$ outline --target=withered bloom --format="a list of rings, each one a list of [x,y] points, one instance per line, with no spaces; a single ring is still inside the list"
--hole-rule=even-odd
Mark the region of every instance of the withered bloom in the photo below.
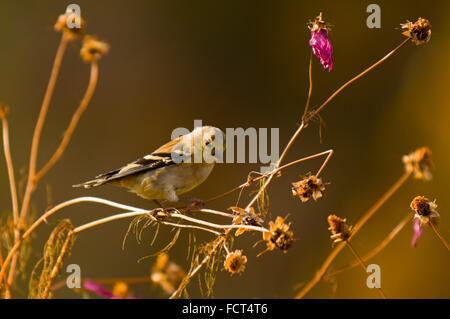
[[[330,237],[333,241],[333,243],[337,243],[342,241],[346,241],[350,236],[352,231],[352,226],[350,226],[346,223],[346,219],[343,219],[333,214],[328,216],[328,222],[330,226],[328,229],[333,233]]]
[[[96,37],[86,35],[83,40],[83,45],[80,51],[80,54],[83,60],[88,63],[92,62],[97,61],[100,59],[103,54],[107,53],[109,49],[109,45],[106,43],[101,41]]]
[[[229,209],[233,211],[236,215],[233,219],[232,223],[234,224],[232,225],[245,225],[258,226],[262,226],[263,222],[264,222],[260,214],[256,214],[252,206],[247,209],[245,209],[238,207],[230,207]],[[244,228],[240,228],[235,231],[235,236],[239,236],[247,230]]]
[[[292,183],[292,192],[293,196],[298,196],[302,202],[307,202],[311,197],[316,200],[322,197],[322,191],[326,190],[321,178],[314,176],[308,176],[310,177],[305,177],[300,181]]]
[[[422,179],[429,180],[433,177],[430,171],[432,166],[431,157],[431,150],[427,147],[422,147],[411,153],[403,156],[403,163],[405,164],[405,168],[407,172],[412,172],[414,177],[418,179]]]
[[[76,38],[80,36],[84,33],[85,27],[85,21],[80,17],[76,17],[74,12],[67,12],[59,16],[56,23],[55,22],[54,29],[57,31],[62,32],[71,40]],[[76,20],[74,19],[78,19],[79,27],[74,24],[72,20]]]
[[[331,71],[333,64],[333,52],[331,43],[328,37],[329,25],[322,20],[322,12],[314,20],[309,22],[309,26],[308,26],[311,31],[311,38],[309,44],[312,48],[313,52],[319,59],[325,70]]]
[[[415,212],[413,225],[414,233],[413,239],[411,245],[415,247],[418,239],[421,235],[423,231],[423,226],[433,223],[433,226],[437,224],[440,216],[438,212],[436,211],[437,205],[434,200],[432,203],[428,198],[422,196],[416,196],[412,201],[410,205],[411,209]]]
[[[275,248],[282,249],[285,253],[290,246],[291,246],[294,241],[294,233],[289,230],[290,226],[290,222],[289,224],[284,223],[285,218],[278,216],[274,222],[271,221],[269,224],[270,228],[270,232],[263,232],[263,240],[267,242],[267,250],[274,250]]]
[[[420,45],[426,43],[430,40],[431,36],[431,31],[432,27],[430,22],[426,19],[420,18],[414,23],[407,21],[407,23],[401,25],[402,29],[406,29],[402,34],[412,39],[412,40],[416,45]]]
[[[151,280],[155,283],[159,285],[167,294],[172,294],[182,281],[186,275],[185,271],[181,267],[175,263],[169,260],[169,255],[166,253],[159,254],[155,263],[152,269],[151,276]]]
[[[246,256],[242,255],[242,250],[236,250],[233,252],[229,252],[224,263],[224,268],[232,274],[235,274],[244,272],[246,267],[247,260]]]

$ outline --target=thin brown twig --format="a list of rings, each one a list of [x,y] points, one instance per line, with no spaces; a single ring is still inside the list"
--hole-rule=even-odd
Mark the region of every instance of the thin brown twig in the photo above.
[[[39,170],[35,177],[35,184],[56,164],[56,162],[60,159],[68,145],[74,131],[75,130],[80,118],[86,109],[94,93],[97,84],[98,78],[98,65],[96,61],[91,62],[91,67],[89,83],[85,93],[77,109],[72,117],[69,125],[65,132],[62,140],[55,152],[48,162]]]
[[[411,219],[412,215],[408,213],[401,221],[389,234],[383,241],[363,257],[361,258],[366,262],[371,259],[384,249],[398,234]],[[359,261],[353,262],[331,271],[324,275],[323,279],[325,280],[331,277],[358,266]]]
[[[411,175],[411,171],[406,171],[400,178],[378,201],[371,207],[355,225],[351,234],[350,239],[361,229],[364,225],[379,209],[406,181]]]
[[[306,117],[309,109],[311,94],[312,96],[312,59],[313,55],[312,50],[310,54],[309,69],[309,88],[307,100],[303,116],[302,117],[302,122],[305,122]]]
[[[359,74],[344,84],[331,95],[328,99],[306,118],[305,121],[308,122],[312,119],[330,102],[344,89],[349,85],[357,80],[362,77],[376,67],[385,61],[394,54],[410,40],[410,38],[407,38],[395,48],[377,62],[369,67]]]
[[[365,263],[360,256],[353,247],[348,240],[344,242],[348,245],[347,246],[352,252],[356,258],[358,262],[362,267],[365,273],[367,273],[367,267]],[[388,299],[387,298],[384,292],[381,287],[377,287],[377,289],[381,295],[384,299]]]
[[[10,287],[7,283],[6,273],[4,273],[3,276],[6,283],[4,286],[5,290],[5,299],[11,299],[12,297],[12,296],[11,292]],[[0,267],[4,266],[3,265],[3,259],[2,248],[0,245]],[[0,291],[1,293],[1,288]]]
[[[45,121],[47,112],[49,107],[64,54],[69,38],[65,33],[63,33],[54,61],[48,85],[44,97],[37,123],[33,135],[31,148],[27,183],[21,209],[20,211],[18,224],[19,232],[24,226],[26,218],[28,213],[31,197],[35,187],[35,176],[37,157],[39,146],[40,138]],[[8,284],[11,285],[14,279],[14,276],[19,256],[15,254],[12,261],[8,277]],[[16,243],[20,242],[19,238],[16,242]]]
[[[401,187],[411,174],[410,172],[405,172],[400,178],[364,215],[357,223],[353,229],[350,239],[354,236],[356,232],[361,229],[364,224],[368,221],[389,198]],[[315,275],[302,289],[296,296],[295,298],[300,299],[304,297],[323,277],[326,271],[332,262],[342,249],[346,243],[341,243],[337,246],[336,246],[326,259]]]
[[[6,118],[6,114],[7,110],[5,105],[4,109],[0,110],[0,116],[2,120],[3,132],[3,144],[5,159],[7,167],[10,189],[12,205],[13,216],[14,234],[14,239],[17,243],[20,239],[20,232],[18,227],[19,219],[19,212],[17,194],[17,190],[15,180],[14,170],[13,163],[10,150],[9,137],[9,132],[8,123]],[[10,287],[12,283],[12,275],[7,279],[6,291],[5,295],[6,299],[12,298]],[[14,267],[17,262],[17,258],[14,262]]]
[[[23,226],[28,210],[31,197],[35,187],[35,181],[36,165],[39,146],[40,138],[53,93],[66,47],[69,40],[68,36],[64,32],[58,47],[47,88],[44,97],[37,123],[33,134],[29,165],[27,184],[20,214],[19,226]]]
[[[9,135],[8,121],[7,121],[5,112],[1,111],[0,116],[2,120],[3,128],[3,144],[4,152],[7,168],[9,180],[12,204],[13,217],[14,223],[15,228],[17,228],[19,219],[19,209],[18,204],[17,191],[14,172],[13,163],[10,150]]]
[[[179,286],[172,294],[169,298],[170,299],[174,299],[179,298],[184,289],[185,289],[195,275],[201,270],[204,265],[208,263],[209,260],[215,255],[216,251],[222,244],[225,241],[226,235],[225,236],[219,239],[216,243],[212,249],[210,253],[208,253],[198,265],[186,275],[182,282]]]
[[[447,249],[448,250],[450,250],[450,246],[449,244],[442,235],[437,228],[433,223],[434,222],[431,222],[429,223],[437,236]]]
[[[343,85],[337,90],[320,106],[313,112],[308,116],[303,116],[301,125],[299,127],[292,137],[279,159],[275,167],[279,167],[282,160],[293,143],[301,132],[315,116],[319,114],[322,109],[331,101],[342,91],[349,85],[363,76],[386,60],[396,52],[411,39],[409,38],[403,41],[403,42],[381,59],[377,62],[347,82]],[[266,181],[255,196],[250,202],[247,206],[247,208],[251,207],[264,192],[267,187],[273,179],[273,175],[270,175]],[[308,96],[307,103],[305,108],[307,111],[309,104],[310,100],[311,90],[310,89]],[[310,76],[310,87],[312,87],[312,76]],[[311,73],[311,67],[312,63],[310,63],[310,75]]]
[[[278,160],[275,165],[275,171],[281,166],[282,161],[293,144],[297,138],[303,130],[303,129],[307,127],[308,123],[305,119],[305,114],[306,115],[309,107],[312,90],[312,54],[310,55],[309,72],[309,88],[307,100],[304,113],[302,117],[302,121],[300,125],[293,135],[284,149]],[[263,194],[275,175],[273,171],[261,187],[257,193],[249,203],[246,208],[247,209],[254,205],[254,204],[262,194]]]
[[[331,149],[326,151],[309,156],[296,160],[281,166],[278,168],[272,171],[257,177],[251,180],[251,182],[248,181],[228,191],[221,194],[215,196],[204,201],[206,203],[222,198],[250,185],[251,184],[269,176],[270,175],[275,175],[279,172],[289,167],[297,164],[301,162],[316,158],[324,155],[328,155],[325,161],[322,165],[318,172],[319,174],[328,161],[329,157],[331,156],[334,151]],[[184,208],[183,206],[179,208]]]

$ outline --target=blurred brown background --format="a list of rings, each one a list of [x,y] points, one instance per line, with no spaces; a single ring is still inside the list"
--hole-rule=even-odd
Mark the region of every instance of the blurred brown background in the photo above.
[[[408,212],[411,199],[418,194],[437,199],[443,236],[450,239],[449,150],[448,134],[449,114],[449,1],[376,1],[381,7],[381,29],[368,29],[366,7],[374,1],[79,1],[83,16],[87,21],[87,33],[97,35],[111,44],[111,52],[100,61],[100,76],[97,90],[63,158],[42,182],[32,199],[38,215],[47,207],[45,184],[51,185],[52,204],[80,196],[97,196],[141,207],[153,208],[153,204],[123,190],[108,186],[87,191],[70,186],[147,154],[169,139],[175,127],[192,128],[194,118],[218,127],[280,127],[281,146],[285,145],[296,128],[306,100],[310,34],[305,23],[322,11],[325,20],[334,25],[330,34],[334,50],[334,66],[331,74],[325,71],[314,57],[312,106],[318,106],[341,84],[383,56],[403,40],[398,24],[421,17],[429,18],[433,26],[431,42],[418,48],[410,42],[400,52],[339,95],[322,113],[326,123],[321,144],[318,125],[311,126],[296,142],[286,160],[292,160],[332,148],[336,153],[322,175],[330,183],[322,200],[303,204],[291,195],[290,183],[299,179],[299,175],[317,170],[321,162],[316,160],[289,169],[270,185],[272,217],[289,214],[298,240],[286,254],[276,251],[255,258],[262,248],[251,248],[260,236],[245,234],[235,243],[249,258],[246,272],[241,277],[219,272],[214,297],[259,298],[289,298],[294,296],[300,283],[310,279],[331,249],[326,216],[332,211],[354,223],[403,173],[401,156],[420,146],[429,146],[433,151],[435,167],[433,180],[427,183],[411,179],[381,210],[354,239],[354,246],[362,255],[378,244]],[[27,165],[32,134],[60,36],[52,30],[52,25],[70,2],[58,1],[1,1],[0,6],[0,71],[0,98],[12,107],[9,118],[12,149],[16,172]],[[450,298],[450,255],[429,229],[425,231],[416,249],[411,248],[412,225],[408,225],[388,247],[370,262],[381,265],[383,288],[388,296],[394,298]],[[149,247],[153,233],[147,231],[140,246],[131,236],[123,252],[120,244],[130,221],[123,220],[80,234],[68,262],[81,265],[83,278],[146,276],[153,262],[151,258],[137,264],[137,259],[154,252],[166,244],[170,234],[162,232],[155,247]],[[78,57],[80,42],[70,45],[65,56],[41,142],[39,166],[52,154],[87,85],[90,68]],[[359,267],[336,277],[335,283],[320,283],[306,296],[313,298],[378,298],[377,292],[366,288],[364,274]],[[217,166],[208,180],[189,195],[208,198],[242,183],[250,170],[259,170],[259,165],[241,164],[224,164]],[[116,213],[114,209],[93,204],[83,204],[63,210],[59,215],[78,225]],[[26,276],[38,258],[52,228],[52,223],[41,227],[33,246],[34,254]],[[6,169],[2,159],[0,174],[2,212],[8,212],[10,201]],[[183,235],[170,254],[176,262],[186,267],[187,240]],[[161,292],[147,285],[132,286],[134,294],[146,297],[165,297]],[[235,203],[236,195],[211,204],[210,208],[225,209]],[[341,265],[354,259],[345,249],[336,261]],[[62,289],[54,295],[61,298],[80,297],[67,289]],[[193,297],[201,297],[195,280],[190,290]],[[249,200],[247,192],[242,203]]]

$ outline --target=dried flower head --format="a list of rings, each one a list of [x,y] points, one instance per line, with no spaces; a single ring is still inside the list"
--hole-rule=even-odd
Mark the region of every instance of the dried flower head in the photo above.
[[[252,206],[247,209],[245,209],[238,207],[230,207],[229,209],[233,211],[236,215],[233,219],[232,223],[235,225],[243,225],[262,226],[264,220],[262,219],[260,214],[256,214]],[[247,230],[244,228],[240,228],[235,231],[235,236],[239,236]]]
[[[328,32],[330,29],[328,24],[322,20],[322,12],[313,21],[309,21],[308,26],[311,31],[311,38],[309,44],[312,48],[314,54],[319,58],[321,63],[325,69],[332,70],[333,62],[333,52],[331,43],[328,37]]]
[[[56,23],[55,22],[54,29],[57,31],[62,32],[71,40],[76,38],[80,36],[84,33],[85,27],[85,22],[82,18],[78,16],[73,12],[67,12],[59,16]]]
[[[346,219],[343,219],[333,214],[328,216],[328,222],[330,226],[328,229],[333,233],[330,237],[333,241],[333,243],[336,243],[347,240],[350,236],[352,231],[352,226],[350,226],[346,223]]]
[[[411,209],[415,212],[413,224],[414,235],[411,244],[414,247],[416,247],[418,238],[420,237],[423,231],[423,226],[427,225],[431,223],[436,226],[440,217],[438,212],[436,211],[437,205],[434,200],[432,203],[428,198],[422,196],[416,196],[412,201],[410,205]]]
[[[83,40],[83,45],[81,49],[80,54],[83,60],[88,63],[94,62],[99,60],[103,54],[107,53],[109,49],[109,45],[106,43],[101,41],[96,37],[86,35]]]
[[[294,241],[294,233],[289,230],[290,226],[290,223],[288,224],[285,223],[285,218],[278,216],[274,222],[271,221],[269,224],[270,228],[270,232],[263,232],[263,240],[267,242],[267,250],[274,250],[275,248],[282,249],[285,253],[290,246],[291,246]]]
[[[406,172],[412,172],[415,178],[429,180],[433,177],[430,171],[432,166],[431,157],[431,150],[427,147],[422,147],[411,153],[403,156],[403,161],[405,165]]]
[[[239,273],[239,274],[245,271],[247,261],[247,257],[243,255],[242,254],[242,250],[236,250],[233,252],[231,252],[227,254],[224,264],[225,269],[232,274],[236,274]]]
[[[151,274],[151,280],[155,283],[159,285],[167,294],[172,294],[182,281],[186,275],[185,271],[177,264],[169,260],[169,255],[166,253],[160,253],[157,258],[156,262],[153,266]]]
[[[419,218],[421,221],[421,225],[427,224],[432,220],[433,223],[437,222],[440,214],[436,211],[437,205],[435,201],[431,201],[427,198],[423,196],[416,196],[412,201],[410,205],[411,209],[415,212],[415,218]]]
[[[118,298],[123,299],[127,298],[129,295],[129,289],[128,285],[124,282],[123,281],[119,281],[114,284],[112,292],[113,295]]]
[[[322,191],[326,190],[321,178],[314,176],[309,176],[303,178],[303,180],[296,182],[292,183],[292,192],[293,196],[298,196],[302,202],[307,202],[311,197],[316,200],[322,197]]]
[[[426,43],[430,40],[431,36],[431,31],[432,27],[430,22],[426,19],[420,18],[414,23],[408,21],[404,24],[401,24],[402,29],[406,29],[402,34],[412,39],[412,40],[416,45],[420,45]]]

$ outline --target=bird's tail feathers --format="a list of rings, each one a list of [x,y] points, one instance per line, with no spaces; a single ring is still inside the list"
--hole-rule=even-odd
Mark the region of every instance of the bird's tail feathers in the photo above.
[[[102,185],[106,183],[107,179],[105,178],[99,178],[89,181],[80,184],[72,185],[72,187],[79,187],[90,188]]]

